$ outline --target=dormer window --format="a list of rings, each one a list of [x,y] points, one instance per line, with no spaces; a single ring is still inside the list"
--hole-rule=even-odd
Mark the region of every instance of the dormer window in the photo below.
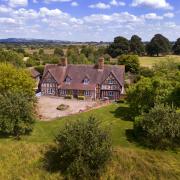
[[[71,79],[68,75],[65,80],[66,81],[64,82],[69,84],[71,81]]]
[[[89,79],[87,78],[86,77],[83,81],[84,84],[88,84],[89,83]]]

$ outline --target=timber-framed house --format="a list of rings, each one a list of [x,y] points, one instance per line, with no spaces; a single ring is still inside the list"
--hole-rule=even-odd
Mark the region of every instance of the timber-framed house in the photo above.
[[[116,100],[120,98],[124,93],[125,66],[111,65],[104,65],[104,58],[99,58],[98,64],[94,65],[80,65],[68,64],[67,58],[63,58],[59,64],[53,65],[49,64],[45,66],[44,73],[41,82],[41,89],[42,95],[48,95],[64,97],[68,95],[72,95],[75,99],[79,96],[83,96],[87,99],[94,99],[92,100],[108,98]]]

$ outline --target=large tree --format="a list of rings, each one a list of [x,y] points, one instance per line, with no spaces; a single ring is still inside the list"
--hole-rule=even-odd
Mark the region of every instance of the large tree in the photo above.
[[[173,53],[177,55],[180,55],[180,38],[178,38],[173,47]]]
[[[22,69],[13,67],[13,65],[7,64],[0,64],[0,103],[0,133],[10,134],[18,137],[22,134],[26,134],[32,130],[32,125],[34,122],[34,114],[35,98],[34,91],[35,83],[34,81],[26,71]]]
[[[130,51],[135,54],[139,55],[143,55],[145,51],[145,48],[143,43],[140,37],[136,35],[134,35],[131,37],[130,44]]]
[[[127,39],[123,37],[119,36],[115,38],[113,43],[111,44],[110,45],[107,49],[107,52],[110,56],[114,58],[120,55],[124,54],[128,54],[128,53],[130,49],[130,45],[128,39]]]
[[[151,39],[150,43],[148,43],[146,48],[147,54],[152,56],[157,55],[158,57],[161,53],[161,55],[168,54],[170,51],[170,43],[168,39],[162,35],[161,34],[157,34]]]

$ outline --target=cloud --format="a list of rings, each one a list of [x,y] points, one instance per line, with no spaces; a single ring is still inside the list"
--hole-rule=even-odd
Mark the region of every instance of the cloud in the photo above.
[[[112,7],[108,4],[106,4],[104,3],[100,2],[96,4],[89,5],[90,8],[105,9],[109,9]]]
[[[48,3],[55,2],[71,2],[73,0],[44,0],[44,2]]]
[[[110,5],[115,6],[125,6],[127,4],[124,2],[115,0],[111,0],[110,3]]]
[[[7,7],[4,5],[0,5],[0,13],[8,13],[12,11],[12,8],[8,7]]]
[[[27,6],[28,4],[28,0],[8,0],[8,2],[9,6],[14,7],[23,6]]]
[[[165,12],[164,17],[170,18],[173,18],[174,17],[174,13],[168,12],[170,13],[166,13]]]
[[[162,16],[159,16],[155,13],[149,13],[142,16],[142,17],[149,20],[161,20],[165,17]]]
[[[76,2],[73,2],[72,1],[71,6],[76,7],[80,5]]]
[[[174,8],[165,0],[133,0],[132,4],[131,5],[135,7],[140,6],[150,7],[156,9],[167,9],[171,10]]]
[[[180,27],[179,25],[169,19],[169,21],[165,20],[165,18],[169,18],[172,14],[167,13],[159,15],[160,14],[152,13],[144,14],[140,15],[136,15],[132,13],[126,12],[113,13],[93,14],[85,16],[78,18],[57,8],[53,9],[50,9],[46,7],[43,7],[37,10],[33,9],[21,8],[17,9],[13,8],[6,10],[7,7],[4,6],[0,6],[1,8],[3,7],[3,12],[0,12],[0,38],[12,37],[39,38],[62,39],[66,40],[79,41],[111,41],[116,36],[121,35],[130,38],[130,35],[137,34],[143,38],[143,40],[149,40],[153,35],[157,33],[161,33],[173,40],[179,37]]]

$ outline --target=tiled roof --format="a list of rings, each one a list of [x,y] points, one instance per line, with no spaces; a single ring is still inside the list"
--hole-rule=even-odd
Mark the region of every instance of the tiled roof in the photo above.
[[[44,74],[43,76],[49,71],[54,78],[60,86],[64,88],[66,87],[67,89],[69,88],[76,89],[77,87],[82,89],[87,88],[93,87],[97,84],[101,84],[109,75],[111,72],[116,77],[119,83],[123,86],[124,86],[124,80],[125,66],[121,65],[104,65],[104,69],[99,69],[94,65],[75,65],[69,64],[65,67],[66,66],[54,65],[46,65],[45,68]],[[71,77],[72,79],[70,85],[64,83],[64,81],[67,76]],[[85,85],[82,83],[84,79],[84,78],[88,77],[89,79],[89,84],[87,85]]]

